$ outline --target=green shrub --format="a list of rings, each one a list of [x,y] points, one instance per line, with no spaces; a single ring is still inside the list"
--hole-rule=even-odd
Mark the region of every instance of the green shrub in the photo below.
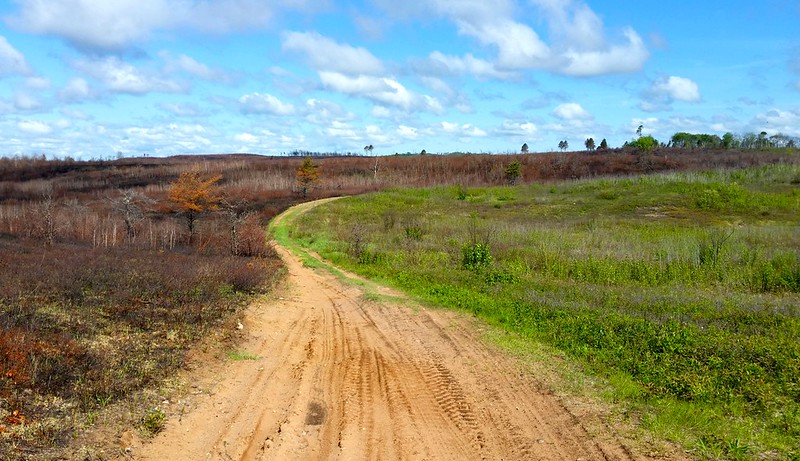
[[[153,408],[147,412],[148,413],[141,418],[141,427],[144,433],[151,436],[159,433],[164,429],[166,420],[166,414],[161,410],[157,408]]]
[[[478,242],[471,244],[467,244],[462,247],[462,267],[468,270],[477,271],[485,268],[491,266],[493,261],[488,244]]]

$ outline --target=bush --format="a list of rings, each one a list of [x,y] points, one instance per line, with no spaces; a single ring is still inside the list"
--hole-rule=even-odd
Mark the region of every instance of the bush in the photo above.
[[[462,247],[462,268],[473,271],[478,271],[487,267],[491,266],[493,261],[488,244],[478,242],[471,244],[467,244]]]

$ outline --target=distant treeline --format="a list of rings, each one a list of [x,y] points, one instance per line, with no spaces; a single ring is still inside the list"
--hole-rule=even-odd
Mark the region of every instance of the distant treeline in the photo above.
[[[736,135],[730,132],[726,133],[721,137],[717,135],[707,134],[695,134],[684,132],[675,133],[671,138],[669,145],[666,147],[680,148],[741,149],[796,148],[800,142],[800,138],[779,134],[769,136],[763,130],[760,134],[752,133],[748,133],[741,135]]]

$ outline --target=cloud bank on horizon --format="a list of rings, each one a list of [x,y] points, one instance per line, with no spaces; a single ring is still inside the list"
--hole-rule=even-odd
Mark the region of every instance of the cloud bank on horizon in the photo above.
[[[532,151],[554,151],[561,139],[578,148],[588,136],[617,146],[632,138],[637,127],[665,141],[676,131],[724,134],[754,132],[800,136],[800,5],[782,0],[767,0],[758,4],[737,0],[718,5],[679,0],[666,6],[639,4],[611,5],[585,0],[423,0],[401,3],[390,0],[277,0],[269,2],[254,0],[0,0],[0,155],[38,154],[91,158],[121,155],[245,152],[275,154],[292,151],[361,152],[364,145],[375,145],[374,154],[405,152],[515,152],[526,142]]]

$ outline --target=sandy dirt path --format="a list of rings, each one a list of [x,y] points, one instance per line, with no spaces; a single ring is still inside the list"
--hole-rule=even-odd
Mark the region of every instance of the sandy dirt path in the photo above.
[[[129,458],[140,460],[599,460],[646,459],[634,455],[612,436],[587,433],[586,426],[553,395],[544,390],[513,361],[480,341],[475,320],[457,313],[408,307],[404,303],[368,300],[360,286],[345,284],[325,271],[305,268],[298,259],[281,247],[277,248],[289,269],[286,286],[272,298],[250,306],[243,328],[250,338],[239,348],[259,358],[252,360],[227,361],[197,378],[188,412],[170,417],[166,429],[151,442],[132,451]]]

